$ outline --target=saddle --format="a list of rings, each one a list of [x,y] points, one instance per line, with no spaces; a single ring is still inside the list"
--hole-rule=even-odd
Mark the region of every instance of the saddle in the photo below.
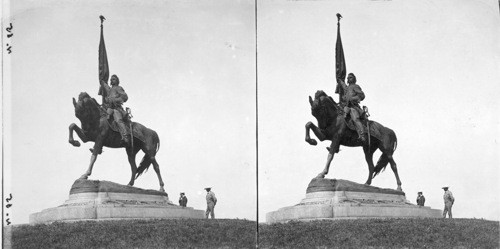
[[[365,106],[363,106],[363,109],[359,108],[358,111],[360,112],[360,116],[359,119],[363,127],[363,132],[367,133],[367,126],[369,114],[368,112],[368,108]],[[344,117],[347,125],[350,130],[356,131],[356,126],[354,122],[351,118],[350,112],[346,112],[345,109],[346,106],[341,106],[341,104],[339,109],[342,110],[342,114]]]
[[[131,119],[133,117],[131,114],[130,108],[126,107],[126,111],[122,111],[123,121],[125,125],[126,135],[130,135],[134,139],[138,139],[142,141],[143,142],[145,142],[145,135],[143,134],[144,128],[140,123],[132,122]],[[101,116],[106,116],[109,127],[114,131],[120,133],[120,130],[118,124],[114,119],[113,115],[108,115],[106,108],[101,106]]]
[[[379,123],[375,121],[368,120],[369,115],[367,106],[363,106],[362,110],[363,110],[362,114],[360,116],[360,120],[362,124],[364,132],[368,134],[368,123],[369,125],[369,132],[370,136],[377,138],[378,140],[382,140],[383,136],[382,134],[383,130],[383,129],[387,129]],[[356,127],[353,120],[351,118],[349,114],[347,114],[345,118],[345,122],[346,122],[348,128],[354,131],[356,131]]]

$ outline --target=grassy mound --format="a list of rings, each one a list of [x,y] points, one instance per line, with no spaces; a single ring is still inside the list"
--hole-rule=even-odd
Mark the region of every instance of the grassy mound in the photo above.
[[[415,248],[499,248],[499,222],[473,219],[364,219],[362,220],[349,220],[302,222],[290,222],[285,224],[259,225],[260,248]],[[122,221],[55,223],[48,225],[29,225],[15,226],[12,231],[12,248],[255,248],[255,222],[246,220],[124,220]]]
[[[181,220],[125,220],[94,222],[56,223],[48,225],[22,226],[14,227],[12,234],[12,248],[194,248],[244,247],[248,249],[255,246],[255,222],[243,220]]]
[[[290,222],[286,224],[276,224],[263,226],[261,232],[261,245],[265,248],[323,248],[418,248],[499,248],[499,222],[474,219],[375,219],[361,219],[359,220],[321,221],[307,222]]]

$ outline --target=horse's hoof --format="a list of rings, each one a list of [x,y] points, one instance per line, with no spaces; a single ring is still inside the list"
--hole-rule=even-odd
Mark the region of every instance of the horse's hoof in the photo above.
[[[162,186],[159,191],[161,192],[165,192],[165,190]]]
[[[402,191],[402,190],[401,186],[398,186],[397,189],[398,191]]]
[[[88,179],[88,175],[85,174],[83,175],[78,179],[83,180],[87,180]]]
[[[71,141],[70,139],[69,143],[76,147],[80,147],[81,143],[80,145],[79,141],[73,140]]]
[[[306,139],[306,142],[309,143],[309,144],[314,146],[317,145],[317,141],[314,139]]]

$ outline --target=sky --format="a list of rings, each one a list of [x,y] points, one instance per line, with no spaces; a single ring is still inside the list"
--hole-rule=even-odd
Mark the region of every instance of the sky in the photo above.
[[[129,98],[125,106],[132,108],[134,120],[158,132],[161,144],[157,157],[167,193],[176,204],[179,192],[186,192],[189,206],[202,210],[206,208],[204,187],[211,186],[219,201],[215,209],[216,218],[240,218],[256,220],[256,165],[259,169],[259,221],[264,222],[266,213],[300,202],[311,179],[322,170],[326,159],[328,142],[323,142],[314,147],[305,142],[305,124],[309,121],[315,122],[307,99],[320,89],[333,96],[335,87],[335,65],[336,13],[342,13],[341,28],[347,71],[355,73],[366,97],[362,104],[369,107],[372,119],[394,130],[398,138],[398,147],[394,155],[407,199],[414,204],[418,191],[423,191],[428,207],[443,209],[442,186],[448,185],[455,196],[454,217],[500,220],[499,150],[500,118],[494,114],[499,113],[500,37],[498,2],[492,0],[456,1],[405,0],[301,1],[257,1],[257,19],[254,1],[49,1],[22,0],[4,4],[4,26],[7,20],[13,23],[12,54],[3,54],[3,152],[4,196],[13,193],[13,208],[8,212],[14,225],[28,223],[29,214],[60,205],[67,199],[71,185],[87,169],[92,141],[77,148],[68,143],[68,126],[72,123],[81,124],[74,114],[72,100],[82,91],[99,100],[97,63],[100,26],[99,15],[105,15],[104,35],[111,74],[117,74]],[[130,168],[124,149],[104,148],[89,179],[128,184]],[[361,148],[341,147],[340,154],[336,154],[327,177],[365,183],[368,169]],[[134,182],[137,188],[159,189],[157,176],[151,169]],[[397,188],[394,175],[389,168],[373,180],[372,185],[384,188]]]

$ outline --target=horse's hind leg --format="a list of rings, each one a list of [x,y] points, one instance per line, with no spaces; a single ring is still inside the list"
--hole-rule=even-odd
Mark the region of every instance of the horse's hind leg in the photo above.
[[[129,186],[133,186],[134,185],[135,177],[137,172],[137,168],[135,160],[137,152],[141,149],[139,148],[141,147],[138,146],[134,147],[133,152],[132,149],[126,149],[127,154],[129,163],[131,167],[131,178],[129,183],[128,184]]]
[[[164,187],[164,183],[161,176],[160,171],[159,165],[156,160],[154,156],[152,156],[151,159],[154,169],[158,177],[160,185],[160,191],[165,192]]]
[[[363,147],[366,163],[367,161],[369,171],[368,178],[365,184],[367,185],[371,185],[372,180],[374,171],[373,154],[377,149],[377,145],[374,143],[372,143],[370,147],[366,146]]]
[[[391,164],[391,169],[392,169],[395,175],[397,183],[397,190],[403,191],[401,186],[402,184],[399,177],[396,163],[393,158],[392,154],[388,154],[387,156],[389,160],[390,166]]]

